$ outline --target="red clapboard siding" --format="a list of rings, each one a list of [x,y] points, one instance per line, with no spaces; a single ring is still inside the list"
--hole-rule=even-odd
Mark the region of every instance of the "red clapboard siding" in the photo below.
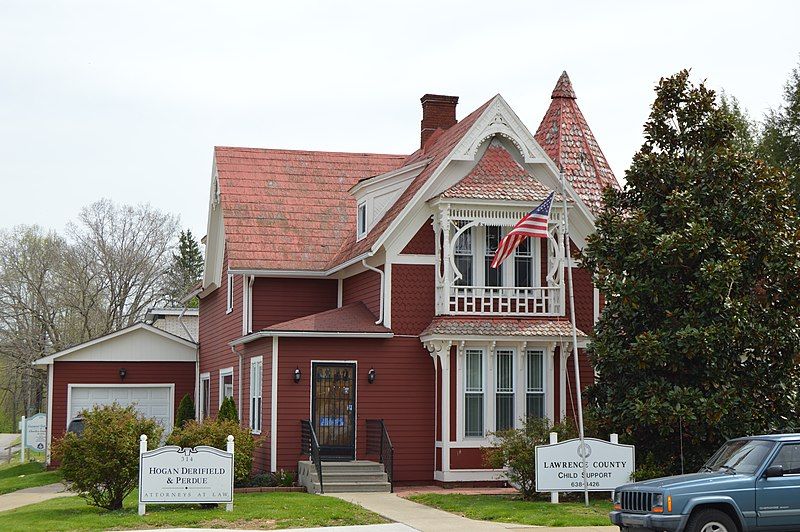
[[[435,254],[435,234],[432,225],[432,221],[428,220],[423,224],[415,235],[401,252],[403,254],[424,254],[431,255]]]
[[[485,469],[488,467],[485,463],[483,449],[479,448],[450,448],[450,465],[451,469]]]
[[[274,324],[336,308],[338,296],[338,280],[332,279],[256,278],[253,287],[252,299],[253,305],[253,330],[256,331]]]
[[[423,331],[432,321],[435,311],[435,267],[431,265],[420,265],[392,264],[392,314],[391,327],[395,334],[405,334],[416,335]]]
[[[53,371],[53,389],[52,436],[54,442],[64,434],[67,424],[68,384],[175,384],[173,415],[175,415],[180,401],[186,393],[194,397],[194,386],[195,364],[190,362],[63,362],[55,361]],[[124,383],[120,380],[119,370],[123,365],[127,371]]]
[[[280,338],[278,372],[278,468],[296,469],[297,461],[304,458],[299,454],[300,440],[300,420],[310,418],[311,361],[357,361],[356,405],[357,425],[357,458],[364,459],[366,446],[365,419],[384,419],[395,449],[395,475],[397,481],[433,481],[434,433],[434,377],[432,359],[417,338],[395,338],[389,339]],[[374,384],[367,383],[367,374],[370,368],[377,370]],[[293,382],[294,368],[300,368],[303,376],[299,384]]]
[[[369,270],[353,276],[343,279],[342,294],[342,304],[346,305],[357,302],[362,301],[372,313],[378,316],[380,312],[380,301],[381,279],[380,274]]]
[[[223,259],[223,269],[221,279],[221,286],[200,300],[199,341],[200,373],[210,372],[211,400],[211,414],[215,417],[219,402],[219,370],[230,367],[234,367],[234,398],[237,399],[237,392],[240,378],[238,366],[238,357],[232,353],[229,342],[242,335],[242,299],[243,277],[238,275],[234,276],[233,311],[226,314],[227,302],[227,281],[228,261],[226,252]]]

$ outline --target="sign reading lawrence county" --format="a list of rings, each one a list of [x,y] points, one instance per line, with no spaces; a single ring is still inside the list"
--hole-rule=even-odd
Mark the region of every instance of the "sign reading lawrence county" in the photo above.
[[[139,504],[162,503],[233,503],[233,454],[208,446],[199,446],[193,449],[174,446],[167,446],[140,454],[139,489]]]
[[[26,430],[25,441],[25,446],[36,451],[44,451],[46,446],[47,436],[47,418],[45,413],[39,413],[25,420],[25,432]]]
[[[630,481],[635,468],[635,446],[617,444],[593,438],[585,438],[583,449],[579,439],[571,439],[557,444],[537,446],[535,450],[536,472],[536,490],[540,492],[567,491],[582,491],[584,487],[583,475],[584,463],[586,467],[586,474],[589,491],[612,491],[617,487]]]

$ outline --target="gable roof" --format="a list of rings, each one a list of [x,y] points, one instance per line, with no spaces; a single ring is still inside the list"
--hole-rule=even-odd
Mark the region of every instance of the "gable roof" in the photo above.
[[[424,147],[409,156],[401,166],[405,166],[429,158],[430,161],[422,172],[415,178],[411,182],[401,195],[363,239],[357,242],[354,231],[347,235],[338,252],[329,262],[329,267],[333,267],[368,252],[378,239],[398,216],[403,209],[439,167],[466,133],[494,99],[492,98],[467,116],[445,131],[438,130],[429,138]]]
[[[467,176],[444,192],[439,196],[446,198],[504,200],[533,202],[545,200],[550,191],[517,162],[509,152],[501,145],[493,140],[478,163]]]
[[[264,331],[296,331],[313,332],[390,333],[389,329],[381,325],[376,324],[376,316],[366,307],[364,303],[359,301],[342,307],[298,318],[266,327]]]
[[[567,73],[563,72],[556,84],[551,96],[551,103],[535,135],[536,140],[564,174],[589,208],[596,214],[600,208],[602,191],[609,186],[619,188],[619,184],[576,102],[576,95]]]
[[[34,361],[32,365],[48,365],[60,358],[103,361],[108,360],[120,361],[124,360],[139,361],[186,361],[195,362],[197,344],[178,336],[143,322],[138,322],[130,326],[110,333],[41,358]],[[148,343],[147,347],[143,348],[142,337],[152,337],[153,341]]]
[[[233,269],[323,270],[340,248],[340,242],[349,235],[354,237],[356,206],[347,191],[360,180],[402,166],[405,156],[400,155],[215,147],[215,158],[224,222],[225,240],[229,266]]]

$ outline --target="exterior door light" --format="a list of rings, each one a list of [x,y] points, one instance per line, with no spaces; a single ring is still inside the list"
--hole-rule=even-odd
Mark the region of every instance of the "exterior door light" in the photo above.
[[[123,367],[119,369],[118,373],[121,380],[124,381],[125,378],[127,374],[127,372],[126,368]]]
[[[301,379],[301,371],[298,366],[294,371],[293,375],[293,379],[295,383],[299,383]]]
[[[374,383],[375,378],[376,376],[376,372],[374,368],[371,368],[368,373],[367,377],[370,384]]]

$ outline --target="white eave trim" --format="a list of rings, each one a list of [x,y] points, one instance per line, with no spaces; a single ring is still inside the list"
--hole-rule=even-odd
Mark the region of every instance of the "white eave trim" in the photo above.
[[[522,341],[533,342],[542,342],[571,343],[571,336],[532,335],[528,336],[522,335],[470,335],[456,334],[452,335],[446,334],[434,334],[429,335],[420,336],[420,342],[441,341],[485,341],[514,342],[518,343]],[[585,348],[589,342],[589,337],[583,336],[578,336],[578,348]]]
[[[193,349],[197,349],[198,345],[182,338],[164,331],[146,323],[140,322],[128,327],[105,335],[36,360],[31,364],[36,365],[49,365],[59,358],[111,339],[115,338],[140,329],[144,329],[148,331]]]
[[[330,338],[377,338],[381,339],[392,338],[395,334],[392,332],[356,332],[316,331],[312,332],[306,331],[261,331],[238,338],[229,343],[230,346],[235,346],[252,342],[261,338],[274,337],[296,337],[319,338],[323,337]]]
[[[406,173],[410,173],[418,169],[421,169],[428,165],[433,159],[431,156],[427,158],[397,169],[381,174],[364,179],[355,184],[348,192],[352,195],[357,195],[359,191],[365,188],[370,188],[392,178]]]
[[[366,252],[342,263],[328,270],[321,271],[305,270],[284,270],[262,269],[238,269],[232,268],[228,270],[230,274],[239,275],[250,275],[258,277],[275,277],[298,278],[326,278],[352,265],[360,262],[373,256],[373,252]]]

